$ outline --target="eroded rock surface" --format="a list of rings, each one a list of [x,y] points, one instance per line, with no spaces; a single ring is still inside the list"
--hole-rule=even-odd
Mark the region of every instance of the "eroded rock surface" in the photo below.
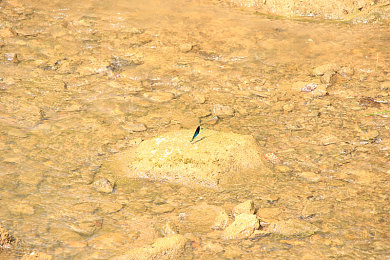
[[[199,184],[205,186],[215,186],[219,184],[228,183],[235,175],[250,171],[256,170],[256,174],[266,174],[270,172],[261,159],[261,152],[253,136],[207,130],[202,133],[192,142],[190,142],[193,134],[193,130],[179,130],[170,132],[149,140],[144,141],[134,148],[117,155],[108,165],[112,174],[140,178],[147,178],[155,180],[167,180],[183,184]],[[239,179],[244,180],[242,175]]]

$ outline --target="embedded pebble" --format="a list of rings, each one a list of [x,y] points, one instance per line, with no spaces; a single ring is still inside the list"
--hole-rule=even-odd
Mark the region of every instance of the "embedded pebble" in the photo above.
[[[294,236],[305,237],[313,235],[313,234],[319,230],[316,226],[306,221],[297,219],[289,219],[287,220],[282,220],[275,223],[272,223],[269,228],[274,233],[285,236]]]
[[[192,50],[193,46],[192,44],[188,43],[183,43],[185,44],[181,44],[179,47],[180,51],[186,53]]]
[[[320,84],[311,82],[297,81],[299,82],[294,82],[291,87],[292,90],[294,91],[301,92],[305,94],[305,97],[318,97],[325,96],[327,93],[327,85],[325,84]]]
[[[231,107],[227,105],[223,105],[217,104],[213,106],[213,114],[214,116],[223,117],[229,117],[234,115],[234,109]]]
[[[336,64],[332,63],[331,64],[327,64],[319,66],[313,69],[313,70],[312,74],[317,76],[321,76],[325,74],[325,73],[329,71],[332,72],[337,72],[340,68],[340,66]]]
[[[202,249],[206,251],[211,251],[215,253],[223,252],[224,248],[221,244],[210,242],[206,242],[206,243],[202,245]]]
[[[112,192],[114,188],[114,184],[109,181],[108,179],[104,178],[100,178],[93,183],[93,188],[94,186],[96,190],[100,192],[106,193],[110,193]]]
[[[94,234],[101,226],[101,221],[98,219],[93,219],[91,220],[86,220],[79,222],[72,222],[68,224],[69,228],[75,232],[79,233],[81,235],[86,236],[90,236]]]
[[[305,179],[310,182],[317,182],[321,179],[319,175],[313,172],[301,172],[297,174],[299,175],[299,176]]]
[[[147,128],[144,124],[140,123],[129,123],[131,124],[126,124],[122,127],[129,131],[138,132],[142,132],[147,130]]]
[[[379,136],[379,134],[378,130],[374,129],[376,130],[363,131],[361,130],[358,134],[358,135],[360,138],[360,140],[364,141],[368,141],[374,139]]]
[[[100,209],[103,213],[108,214],[117,212],[123,208],[122,204],[113,202],[105,202],[100,204]]]
[[[315,90],[311,92],[312,96],[315,97],[322,97],[328,94],[327,87],[327,85],[325,84],[319,84]]]
[[[201,104],[205,103],[206,98],[205,98],[204,94],[198,93],[200,92],[195,92],[194,94],[193,92],[193,97],[195,102],[199,104]]]
[[[169,236],[174,235],[178,233],[178,229],[177,228],[174,224],[170,222],[166,222],[161,228],[160,231],[164,237],[167,236]]]
[[[112,258],[118,260],[126,260],[130,259],[132,260],[163,259],[172,259],[176,258],[182,254],[184,250],[187,240],[184,236],[179,234],[175,234],[167,237],[159,238],[151,245],[146,246],[133,249],[123,255]]]
[[[353,67],[348,66],[344,66],[343,68],[342,66],[339,72],[340,75],[344,77],[350,77],[354,75],[354,71]]]
[[[171,212],[175,210],[175,207],[173,205],[167,204],[163,204],[161,205],[155,205],[151,210],[153,213],[158,214],[162,214]]]
[[[167,102],[173,99],[174,97],[174,95],[172,93],[168,92],[147,92],[143,94],[144,97],[152,101],[160,103]]]
[[[186,213],[185,217],[183,220],[184,231],[188,232],[195,232],[196,229],[198,233],[199,232],[205,232],[205,233],[209,232],[213,229],[220,229],[225,227],[227,222],[228,222],[229,218],[224,210],[220,207],[212,205],[205,203],[201,203],[190,208]]]
[[[321,78],[321,82],[325,84],[333,85],[336,81],[336,72],[332,71],[327,71]]]

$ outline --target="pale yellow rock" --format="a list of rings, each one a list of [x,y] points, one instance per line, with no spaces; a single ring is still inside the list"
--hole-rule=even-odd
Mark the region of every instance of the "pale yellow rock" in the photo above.
[[[320,175],[313,172],[307,171],[309,172],[304,172],[298,173],[299,176],[305,179],[310,182],[317,182],[322,178],[320,178],[321,176]]]
[[[164,259],[173,259],[179,256],[184,250],[185,245],[187,240],[183,235],[175,234],[177,235],[166,236],[168,237],[159,238],[151,245],[133,249],[128,252],[124,255],[112,258],[118,260],[134,260]]]
[[[276,208],[259,208],[256,214],[262,221],[269,223],[276,219],[278,219],[278,217],[282,212],[283,211],[279,208],[275,207]]]
[[[332,72],[338,72],[336,71],[340,70],[340,66],[336,64],[332,63],[331,64],[327,64],[319,66],[314,69],[312,74],[314,75],[321,76],[325,74],[325,73],[329,71]]]
[[[270,230],[274,233],[279,234],[285,236],[294,236],[305,237],[313,235],[313,234],[319,230],[316,226],[306,221],[297,219],[290,219],[288,220],[279,221],[275,223],[274,223],[270,226]]]
[[[214,186],[231,182],[245,181],[245,174],[255,170],[259,174],[270,174],[270,170],[265,165],[262,160],[262,152],[258,146],[255,139],[251,136],[225,132],[221,132],[208,129],[200,134],[192,143],[190,141],[194,133],[193,129],[190,130],[181,130],[169,132],[158,137],[143,141],[137,146],[116,155],[109,161],[105,164],[103,172],[108,172],[110,176],[122,177],[145,178],[156,180],[166,180],[177,183],[190,185],[197,184],[205,186]]]
[[[234,110],[232,107],[225,105],[216,104],[213,108],[213,114],[214,116],[223,117],[228,117],[233,116],[235,111]]]
[[[192,50],[193,46],[192,44],[188,43],[184,43],[183,45],[182,43],[179,47],[179,50],[182,52],[186,53]]]
[[[93,183],[93,185],[97,191],[105,193],[110,193],[112,192],[114,188],[114,184],[107,179],[105,178],[101,178],[97,180]]]
[[[227,214],[223,209],[218,216],[215,218],[215,221],[212,227],[214,229],[225,229],[227,225],[229,220],[229,216]]]
[[[244,213],[247,214],[254,214],[255,211],[254,204],[253,200],[248,200],[242,203],[241,203],[234,207],[233,211],[233,215],[236,216],[237,216]]]
[[[186,212],[186,217],[181,223],[181,232],[186,233],[193,233],[200,232],[207,233],[214,229],[221,229],[225,228],[229,219],[224,209],[222,207],[206,204],[208,203],[200,203],[189,208]]]
[[[122,127],[129,131],[138,132],[142,132],[146,130],[147,129],[145,125],[141,123],[128,123],[130,124],[126,124]]]
[[[354,75],[354,71],[353,67],[347,66],[343,67],[342,66],[339,72],[341,76],[346,77],[350,77]]]
[[[122,204],[113,202],[104,202],[100,204],[100,210],[104,213],[108,214],[117,212],[123,208]]]
[[[360,140],[364,141],[368,141],[368,140],[376,138],[379,134],[378,130],[374,129],[374,130],[365,131],[361,131],[358,135],[360,138]]]
[[[246,238],[253,234],[255,230],[259,228],[259,221],[256,215],[250,214],[241,214],[236,217],[234,222],[230,225],[224,230],[224,238],[227,239],[241,239]]]
[[[314,83],[313,82],[297,81],[292,84],[291,89],[294,91],[301,92],[304,96],[305,97],[319,97],[324,96],[328,93],[326,84]]]
[[[172,93],[168,92],[145,92],[143,96],[148,99],[152,101],[160,103],[167,102],[173,99],[174,97],[174,95]]]

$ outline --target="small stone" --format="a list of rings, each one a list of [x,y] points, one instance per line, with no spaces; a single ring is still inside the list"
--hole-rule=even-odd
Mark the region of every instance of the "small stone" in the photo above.
[[[129,131],[138,132],[142,132],[146,130],[147,130],[147,128],[144,124],[140,123],[129,123],[131,124],[127,124],[124,126],[122,127]]]
[[[375,181],[378,178],[375,172],[369,170],[363,169],[359,169],[357,170],[352,172],[352,174],[355,178],[358,183],[368,185]]]
[[[109,181],[109,180],[105,178],[101,178],[99,179],[93,183],[93,185],[97,191],[105,193],[110,193],[112,192],[114,188],[114,184]]]
[[[87,243],[83,241],[79,241],[76,240],[72,241],[65,241],[64,244],[69,247],[74,248],[85,248],[87,245]]]
[[[270,222],[273,220],[278,218],[278,217],[282,212],[283,211],[279,208],[273,207],[275,208],[259,208],[255,215],[259,216],[257,217],[262,219],[261,220],[266,222]]]
[[[325,74],[325,73],[329,71],[334,72],[338,72],[336,71],[340,70],[340,66],[336,64],[332,63],[331,64],[327,64],[319,66],[314,69],[312,74],[317,76],[321,76]]]
[[[156,214],[161,215],[159,214],[169,213],[175,210],[175,207],[169,204],[164,204],[160,205],[155,205],[151,210]]]
[[[275,223],[273,223],[270,227],[271,231],[274,233],[285,236],[294,236],[305,237],[313,235],[313,234],[319,230],[317,227],[310,223],[302,220],[296,219],[290,219],[288,220],[279,221]]]
[[[246,238],[253,234],[255,230],[259,228],[259,221],[255,215],[251,214],[241,214],[236,217],[234,222],[230,225],[224,230],[224,238],[227,239],[241,239]]]
[[[172,93],[168,92],[145,92],[143,96],[148,99],[152,101],[160,103],[167,102],[173,99],[174,97],[174,95]]]
[[[291,168],[285,165],[276,165],[275,170],[276,171],[282,173],[287,173],[291,171]]]
[[[168,222],[164,224],[161,229],[161,232],[164,237],[174,235],[178,233],[177,227],[172,223],[170,222]]]
[[[229,220],[229,216],[227,214],[224,210],[222,210],[219,215],[216,216],[214,223],[212,227],[212,229],[216,229],[221,230],[225,229]]]
[[[216,104],[213,108],[213,113],[215,116],[224,117],[229,117],[234,115],[234,109],[232,107],[225,105]]]
[[[284,105],[283,106],[283,111],[286,112],[291,112],[293,111],[295,107],[293,103],[288,103]]]
[[[233,210],[233,214],[235,217],[241,214],[254,214],[255,211],[254,204],[253,200],[248,200],[244,202],[235,206]]]
[[[224,255],[223,255],[225,259],[240,259],[242,254],[242,249],[240,247],[236,246],[230,246],[226,248],[225,249]]]
[[[293,91],[301,92],[305,94],[310,96],[317,97],[325,96],[327,93],[327,85],[325,84],[319,84],[311,82],[307,82],[299,81],[298,82],[294,82],[291,87]]]
[[[186,44],[182,44],[179,46],[179,50],[184,53],[186,53],[192,50],[193,46],[193,45],[189,43],[184,43]]]
[[[141,82],[134,80],[126,78],[121,78],[113,81],[109,81],[108,84],[111,87],[115,89],[122,90],[126,90],[131,93],[135,93],[140,91],[143,90],[144,87],[142,86]]]
[[[314,91],[317,87],[317,84],[315,83],[308,83],[310,84],[306,84],[301,88],[301,92],[310,92]]]
[[[5,53],[5,56],[6,60],[10,61],[14,63],[18,63],[19,62],[18,57],[19,56],[15,53]]]
[[[159,238],[151,245],[146,246],[133,249],[121,256],[113,258],[117,260],[122,259],[143,259],[174,259],[183,253],[187,240],[183,235],[175,234],[177,235],[166,236],[168,237]]]
[[[100,208],[103,213],[108,214],[117,212],[123,208],[122,204],[113,202],[105,202],[100,204]]]
[[[217,243],[210,242],[206,242],[202,247],[203,250],[207,251],[211,251],[215,253],[218,253],[223,251],[224,249],[225,248],[221,245]]]
[[[299,176],[303,178],[309,182],[318,182],[320,180],[320,176],[317,174],[313,172],[302,172],[297,174],[299,175]]]
[[[378,130],[370,130],[368,131],[362,131],[357,135],[359,136],[361,141],[368,141],[376,138],[379,134]]]
[[[205,97],[203,94],[196,92],[197,93],[193,93],[193,97],[195,102],[199,104],[201,104],[205,103],[206,98]]]
[[[208,204],[204,202],[193,206],[188,210],[185,218],[182,223],[185,227],[185,233],[200,232],[210,232],[211,229],[220,229],[226,227],[226,224],[229,218],[226,213],[224,209],[220,207]]]
[[[333,71],[327,71],[321,78],[321,82],[325,84],[333,85],[336,81],[336,73]]]
[[[333,144],[340,142],[339,138],[333,135],[329,134],[330,135],[325,135],[320,137],[317,142],[318,145],[321,145],[325,146]]]
[[[69,228],[75,232],[81,235],[86,236],[92,236],[101,226],[101,220],[97,219],[93,220],[86,220],[82,222],[73,222],[68,224]]]
[[[342,67],[339,72],[340,75],[344,77],[350,77],[354,75],[354,70],[353,68],[349,66],[344,66],[346,67]]]
[[[319,84],[315,90],[311,92],[312,96],[315,97],[319,97],[326,96],[328,93],[327,89],[327,85],[325,84]]]

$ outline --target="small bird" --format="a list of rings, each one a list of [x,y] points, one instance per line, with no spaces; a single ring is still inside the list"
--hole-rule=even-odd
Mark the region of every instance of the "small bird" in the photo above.
[[[190,142],[191,142],[202,132],[207,128],[202,129],[202,130],[201,132],[201,128],[202,127],[198,126]]]

